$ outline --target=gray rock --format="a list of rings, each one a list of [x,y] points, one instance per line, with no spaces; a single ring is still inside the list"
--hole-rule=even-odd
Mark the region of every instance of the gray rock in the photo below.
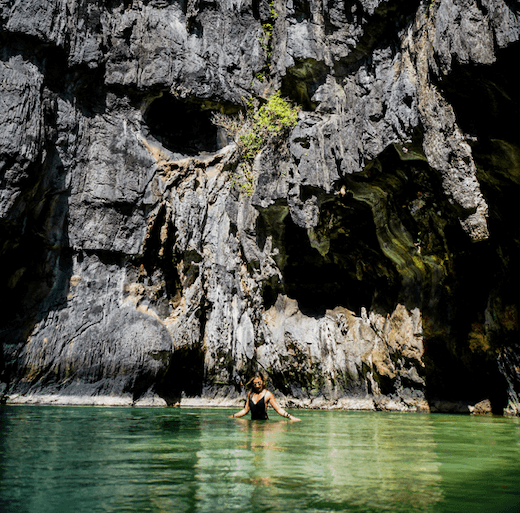
[[[237,404],[252,372],[262,368],[282,402],[290,406],[415,411],[449,409],[466,412],[486,396],[492,409],[518,415],[518,271],[515,265],[520,238],[514,207],[520,182],[518,134],[503,127],[520,114],[515,72],[520,26],[514,5],[498,0],[481,2],[445,0],[414,6],[398,1],[325,2],[224,0],[176,2],[24,2],[0,2],[0,115],[0,292],[9,299],[0,316],[0,391],[12,401],[78,404]],[[211,112],[238,113],[252,95],[263,101],[276,89],[300,105],[299,121],[286,137],[263,148],[252,165],[253,194],[240,191],[240,152],[211,121]]]

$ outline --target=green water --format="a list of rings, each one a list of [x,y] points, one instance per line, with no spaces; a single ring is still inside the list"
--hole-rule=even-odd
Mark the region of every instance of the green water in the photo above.
[[[228,419],[231,410],[211,409],[164,409],[2,406],[0,410],[0,513],[161,512],[434,512],[503,512],[516,513],[520,511],[520,420],[496,417],[478,417],[443,415],[308,411],[298,412],[303,422],[291,423],[283,420],[257,421]]]

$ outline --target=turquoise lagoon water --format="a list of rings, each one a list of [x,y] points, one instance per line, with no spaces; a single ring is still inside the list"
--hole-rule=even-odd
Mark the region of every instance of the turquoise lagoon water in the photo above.
[[[267,422],[226,418],[233,410],[213,409],[162,409],[26,406],[1,406],[0,411],[0,509],[1,513],[190,512],[492,512],[520,513],[520,420],[500,417],[478,417],[432,414],[403,414],[376,412],[345,412],[299,411],[302,422],[294,423],[276,419],[275,412]]]

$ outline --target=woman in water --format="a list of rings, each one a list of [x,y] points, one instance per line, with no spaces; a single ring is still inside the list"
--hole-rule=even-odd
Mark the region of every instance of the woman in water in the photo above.
[[[302,420],[293,416],[279,406],[273,394],[265,388],[265,380],[260,372],[256,372],[252,381],[252,390],[248,392],[245,407],[240,411],[232,415],[233,418],[242,417],[251,411],[251,420],[268,420],[267,409],[269,404],[273,407],[278,414],[292,421],[299,421]]]

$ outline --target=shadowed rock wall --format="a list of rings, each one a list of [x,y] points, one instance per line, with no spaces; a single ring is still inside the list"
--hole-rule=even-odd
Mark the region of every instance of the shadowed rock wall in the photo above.
[[[0,1],[0,250],[2,307],[0,321],[2,390],[13,401],[139,404],[239,404],[251,372],[261,368],[287,406],[466,411],[486,399],[494,412],[518,414],[520,406],[518,295],[520,235],[515,204],[520,185],[519,99],[515,79],[520,50],[518,2],[457,0],[408,1],[243,0],[55,1]],[[265,98],[278,89],[301,107],[298,124],[282,144],[265,147],[254,162],[255,190],[250,196],[236,187],[237,148],[211,121],[212,111],[236,115],[249,97]]]

